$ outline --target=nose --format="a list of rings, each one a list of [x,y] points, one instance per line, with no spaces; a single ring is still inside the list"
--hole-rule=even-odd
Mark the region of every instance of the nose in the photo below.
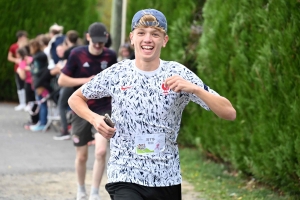
[[[150,43],[152,40],[151,34],[150,33],[146,33],[145,35],[144,42],[146,42]]]

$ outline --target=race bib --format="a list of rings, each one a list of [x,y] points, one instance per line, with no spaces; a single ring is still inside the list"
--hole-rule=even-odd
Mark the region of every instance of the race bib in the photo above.
[[[135,138],[135,144],[136,154],[140,155],[155,154],[164,151],[165,147],[165,135],[164,133],[161,133],[157,134],[151,134],[137,135]]]

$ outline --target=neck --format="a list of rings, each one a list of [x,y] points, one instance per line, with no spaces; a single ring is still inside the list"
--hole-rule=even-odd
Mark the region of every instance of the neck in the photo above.
[[[138,69],[145,71],[153,71],[157,69],[158,68],[159,68],[160,63],[160,59],[158,58],[154,60],[147,62],[149,61],[145,61],[141,59],[136,58],[135,60],[135,64]]]

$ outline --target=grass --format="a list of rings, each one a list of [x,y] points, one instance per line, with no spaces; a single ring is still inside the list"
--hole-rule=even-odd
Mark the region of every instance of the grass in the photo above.
[[[256,183],[255,181],[251,180],[250,181],[244,178],[238,173],[233,174],[228,172],[223,164],[218,164],[209,160],[205,159],[201,153],[197,150],[189,148],[180,148],[181,173],[184,179],[189,182],[194,186],[196,191],[201,193],[201,197],[207,200],[230,200],[234,199],[241,200],[292,200],[296,199],[289,196],[279,196],[279,194],[267,188]]]

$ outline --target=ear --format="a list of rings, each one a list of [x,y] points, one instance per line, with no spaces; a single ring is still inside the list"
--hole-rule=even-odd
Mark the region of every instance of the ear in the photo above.
[[[163,42],[163,47],[166,47],[166,45],[169,39],[168,35],[165,35]]]
[[[132,33],[131,31],[129,36],[131,45],[133,45],[133,31]]]
[[[86,37],[87,41],[91,41],[89,40],[91,39],[89,33],[86,33]]]

